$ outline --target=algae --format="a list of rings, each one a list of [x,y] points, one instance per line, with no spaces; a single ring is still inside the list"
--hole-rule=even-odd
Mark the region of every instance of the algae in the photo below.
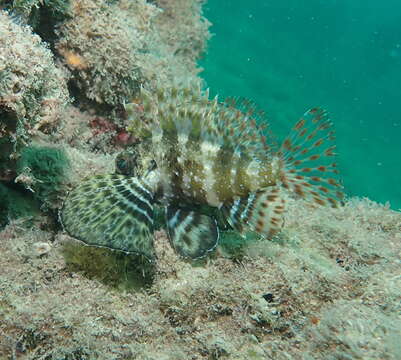
[[[57,193],[61,191],[64,178],[67,169],[69,165],[68,159],[62,149],[46,147],[29,146],[31,147],[25,147],[21,152],[21,156],[17,163],[17,170],[19,177],[24,176],[24,179],[20,181],[30,190],[33,192],[34,197],[42,202],[51,202],[56,201]]]
[[[147,259],[137,255],[127,254],[120,251],[114,251],[110,249],[88,246],[77,241],[73,242],[64,242],[61,250],[66,263],[67,269],[72,272],[80,272],[86,277],[90,279],[96,279],[112,289],[123,291],[133,291],[150,286],[152,282],[153,266]]]

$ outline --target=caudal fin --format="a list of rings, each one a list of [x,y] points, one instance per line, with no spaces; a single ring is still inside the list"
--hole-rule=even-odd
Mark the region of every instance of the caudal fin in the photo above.
[[[313,203],[320,205],[328,205],[332,207],[337,207],[344,196],[339,179],[337,165],[335,161],[335,139],[333,127],[326,111],[319,108],[313,108],[305,113],[293,128],[290,136],[285,139],[278,153],[283,162],[281,178],[282,186],[304,199]]]

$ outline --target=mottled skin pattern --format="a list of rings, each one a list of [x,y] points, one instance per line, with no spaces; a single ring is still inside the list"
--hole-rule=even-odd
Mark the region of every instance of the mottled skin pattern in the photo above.
[[[335,146],[332,125],[325,110],[317,108],[307,111],[296,124],[279,149],[273,149],[255,119],[253,108],[242,104],[220,103],[217,99],[209,100],[208,94],[193,88],[172,88],[151,94],[143,89],[138,100],[126,106],[130,126],[127,130],[140,142],[116,158],[117,175],[100,175],[88,179],[71,191],[64,204],[60,217],[66,231],[90,245],[103,246],[129,252],[138,252],[152,259],[154,253],[152,236],[153,228],[154,205],[157,203],[165,207],[166,228],[171,244],[183,257],[196,258],[204,256],[218,245],[219,227],[221,223],[239,231],[253,231],[266,238],[271,238],[283,227],[287,193],[291,193],[313,204],[336,206],[341,198],[340,185],[336,178],[338,172],[333,158]]]
[[[153,119],[143,140],[144,144],[138,145],[139,161],[144,163],[139,165],[145,172],[150,159],[154,159],[157,165],[157,170],[159,181],[155,185],[158,193],[170,201],[174,200],[194,204],[205,204],[215,207],[220,207],[238,197],[243,197],[254,191],[275,185],[280,175],[280,163],[279,158],[273,157],[269,151],[263,148],[261,142],[246,147],[247,136],[251,133],[259,139],[262,135],[257,128],[246,128],[241,132],[244,138],[234,136],[222,137],[219,133],[218,125],[226,127],[239,128],[244,119],[228,112],[223,114],[217,111],[208,113],[210,118],[205,118],[205,104],[197,100],[192,105],[191,111],[177,114],[175,108],[166,107],[164,112],[159,112],[154,115],[157,121]],[[141,123],[139,127],[135,127],[136,134],[141,131]],[[134,110],[128,106],[129,114]],[[217,104],[206,104],[212,107]],[[217,136],[213,136],[213,132],[217,132]],[[257,145],[259,151],[254,151]],[[241,139],[243,142],[234,142]],[[145,104],[148,99],[144,97]]]
[[[204,204],[219,208],[223,204],[231,201],[235,198],[245,196],[251,192],[270,186],[276,185],[279,174],[278,169],[273,167],[279,162],[277,158],[267,158],[263,160],[253,158],[245,153],[235,152],[230,149],[224,149],[215,144],[205,143],[179,143],[163,136],[160,141],[153,142],[151,148],[156,150],[149,153],[149,146],[137,145],[136,151],[140,154],[137,158],[137,165],[145,174],[153,158],[158,166],[154,171],[154,175],[157,179],[153,185],[156,193],[170,201],[177,201],[192,204]]]

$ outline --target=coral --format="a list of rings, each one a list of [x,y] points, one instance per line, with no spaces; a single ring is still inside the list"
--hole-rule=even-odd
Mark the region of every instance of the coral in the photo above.
[[[164,6],[163,10],[143,0],[134,2],[125,0],[105,3],[99,0],[76,0],[71,5],[71,19],[62,23],[57,30],[58,39],[55,46],[71,73],[71,82],[75,87],[75,96],[82,96],[95,102],[113,107],[120,107],[124,103],[132,100],[138,92],[140,86],[154,87],[161,83],[166,84],[182,79],[196,78],[197,69],[196,60],[204,49],[208,35],[208,22],[200,17],[200,5],[189,1],[182,2],[181,6]]]
[[[1,55],[0,59],[1,73],[0,92],[1,96],[0,100],[2,114],[5,113],[10,118],[16,119],[26,130],[33,129],[44,130],[45,127],[54,125],[60,109],[68,100],[68,94],[65,81],[60,71],[55,67],[51,52],[37,35],[33,34],[29,27],[15,24],[4,10],[0,15],[0,45]]]
[[[172,82],[179,78],[199,81],[196,61],[201,51],[190,51],[193,41],[180,32],[190,32],[204,45],[208,37],[207,22],[201,18],[199,4],[185,4],[185,25],[176,22],[181,12],[180,8],[163,6],[147,1],[116,1],[84,0],[69,1],[51,0],[0,0],[0,142],[1,226],[20,216],[41,217],[45,211],[53,216],[55,211],[60,205],[60,200],[71,185],[94,173],[110,173],[114,171],[114,163],[117,153],[137,140],[126,129],[126,117],[123,104],[135,96],[140,85],[151,89],[159,84]],[[188,51],[176,51],[175,41]],[[19,205],[24,197],[29,205],[27,209]],[[168,45],[164,34],[170,32]],[[65,153],[65,160],[60,153],[62,148]],[[60,165],[68,160],[70,166]],[[75,98],[74,103],[70,102],[70,95]],[[56,167],[49,168],[50,163]]]
[[[107,4],[103,1],[97,0],[78,0],[73,2],[71,8],[72,18],[62,23],[57,32],[59,38],[56,45],[57,50],[71,71],[71,80],[74,84],[88,99],[93,100],[100,104],[105,104],[114,106],[119,105],[134,97],[143,81],[137,55],[145,50],[148,37],[150,20],[157,12],[155,8],[143,1],[121,1]]]
[[[80,182],[85,178],[95,174],[110,173],[114,173],[114,156],[107,154],[98,154],[82,149],[78,149],[65,145],[64,149],[70,165],[66,174],[65,184],[67,188],[71,185],[75,185]]]
[[[68,0],[2,0],[0,3],[0,8],[4,8],[11,12],[16,19],[20,22],[24,22],[30,25],[37,31],[40,26],[44,27],[44,26],[48,27],[58,21],[65,18],[68,14],[69,2]]]
[[[197,59],[202,54],[205,49],[207,40],[211,37],[207,30],[211,24],[202,15],[202,11],[201,6],[204,1],[196,1],[178,0],[174,1],[162,0],[156,0],[155,3],[163,10],[162,14],[155,19],[155,23],[158,28],[164,43],[169,47],[171,52],[182,58],[185,61]]]
[[[343,301],[343,300],[327,306],[323,309],[321,318],[316,326],[310,326],[306,331],[306,340],[312,345],[308,347],[308,354],[311,359],[331,358],[336,359],[348,358],[357,359],[391,359],[395,354],[399,354],[401,349],[398,338],[399,339],[401,335],[401,320],[396,318],[391,314],[387,314],[369,306],[358,300]],[[401,286],[394,281],[394,286]]]
[[[149,90],[186,81],[199,83],[197,61],[208,37],[208,23],[201,15],[201,1],[176,0],[128,1],[73,0],[69,8],[61,1],[17,0],[0,2],[0,9],[11,9],[14,17],[4,10],[0,12],[0,358],[59,359],[300,359],[398,359],[400,351],[400,289],[399,264],[401,224],[401,214],[366,199],[350,199],[339,209],[312,209],[301,201],[289,200],[285,230],[271,241],[262,241],[256,237],[240,237],[234,232],[224,232],[215,255],[206,260],[186,263],[174,253],[162,228],[155,233],[156,263],[141,262],[137,257],[94,247],[86,247],[65,235],[56,222],[55,212],[65,192],[88,176],[114,172],[116,155],[130,142],[123,103],[135,96],[139,85]],[[139,104],[136,109],[138,120],[145,117]],[[157,225],[164,223],[164,214],[159,211]],[[74,102],[67,105],[69,94],[75,97]],[[48,15],[49,27],[44,27]]]

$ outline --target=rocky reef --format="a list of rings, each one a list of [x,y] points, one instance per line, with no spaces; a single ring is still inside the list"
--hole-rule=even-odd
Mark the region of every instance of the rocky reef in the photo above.
[[[102,248],[88,247],[66,235],[59,224],[57,213],[68,190],[89,175],[115,172],[115,156],[136,141],[124,104],[135,101],[142,87],[152,94],[155,89],[180,84],[202,84],[197,63],[207,44],[209,23],[202,15],[201,0],[109,0],[2,0],[0,8],[0,359],[86,360],[98,359],[397,359],[400,353],[401,320],[400,316],[401,278],[399,274],[401,247],[401,214],[367,199],[349,199],[339,208],[311,208],[303,201],[290,199],[283,231],[271,241],[243,238],[230,231],[224,233],[215,253],[207,259],[186,261],[177,256],[170,246],[163,228],[155,233],[156,264],[140,257]],[[140,104],[135,107],[139,120],[146,120]]]
[[[0,183],[6,198],[15,194],[12,190],[25,188],[37,198],[40,206],[57,209],[63,196],[65,187],[91,174],[113,169],[115,155],[132,140],[126,130],[127,125],[124,104],[135,99],[140,87],[150,90],[158,86],[202,81],[197,75],[200,70],[195,63],[207,44],[209,23],[201,16],[201,3],[197,1],[181,1],[170,2],[78,0],[70,2],[56,1],[0,1]],[[0,222],[5,223],[4,216],[18,212],[6,205],[7,201],[1,201]],[[47,180],[47,190],[42,192]]]
[[[398,341],[401,327],[399,257],[401,249],[400,214],[368,200],[353,199],[340,209],[311,209],[294,200],[287,215],[285,230],[273,241],[240,243],[232,234],[225,234],[215,255],[205,261],[186,262],[179,258],[168,244],[164,231],[156,233],[157,264],[153,268],[141,259],[75,243],[63,233],[41,229],[43,222],[33,226],[26,220],[11,221],[0,234],[1,257],[0,262],[0,353],[2,358],[51,359],[352,359],[397,359],[400,349]]]

